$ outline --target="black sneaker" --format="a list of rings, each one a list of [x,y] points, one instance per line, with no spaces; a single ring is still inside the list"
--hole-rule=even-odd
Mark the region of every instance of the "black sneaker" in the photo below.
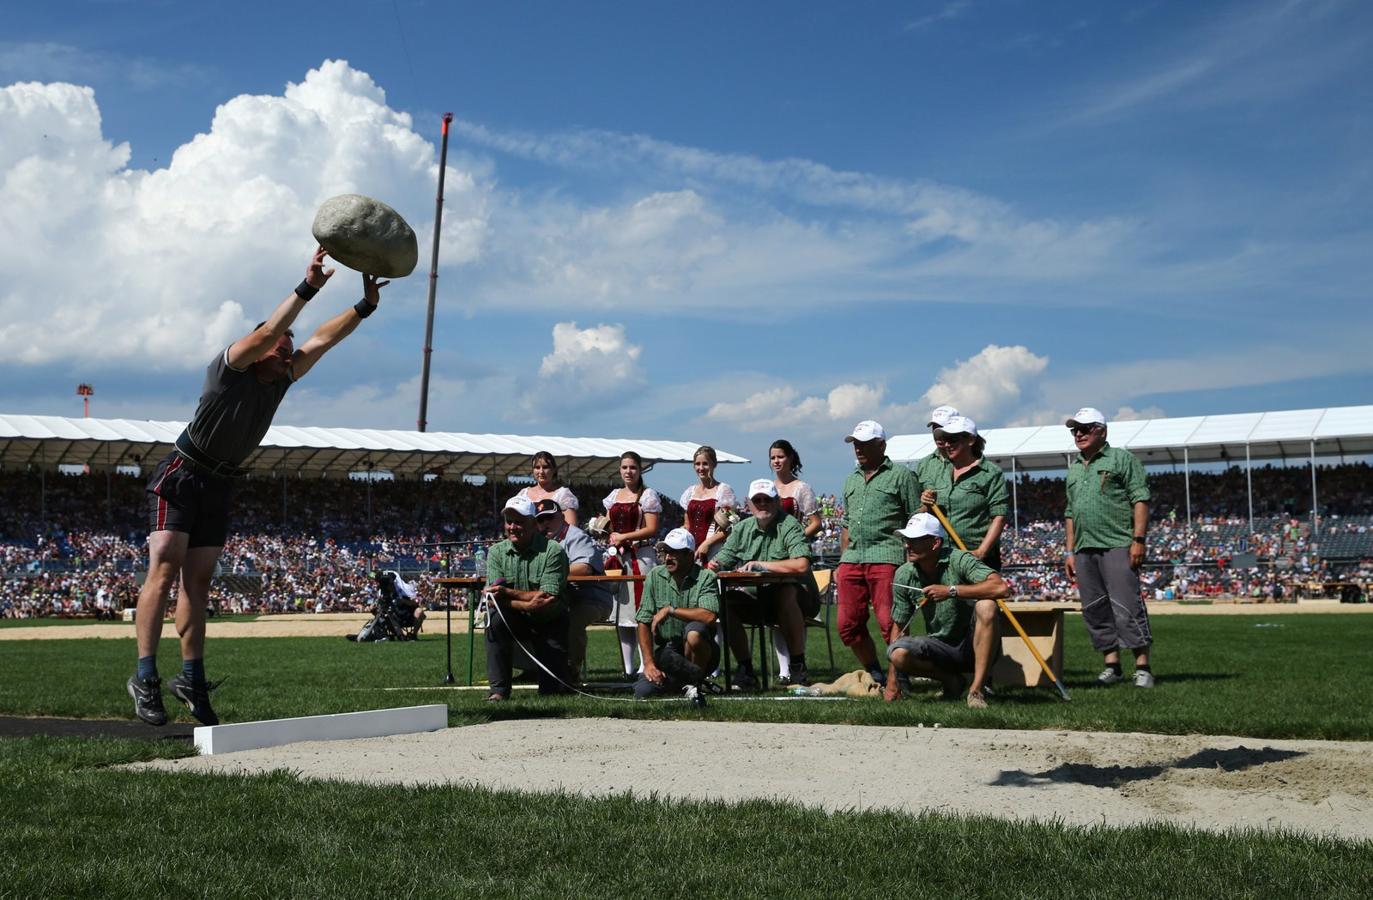
[[[161,690],[161,679],[156,677],[141,680],[135,674],[127,680],[127,691],[134,701],[136,716],[146,723],[157,726],[165,725],[167,721]]]
[[[754,691],[758,690],[759,686],[757,679],[753,676],[741,672],[733,676],[731,680],[732,689],[738,691]]]
[[[693,707],[698,708],[704,708],[706,705],[706,695],[702,688],[695,685],[687,685],[684,690],[684,696]]]
[[[220,720],[210,705],[209,694],[223,682],[207,682],[201,685],[195,685],[183,674],[179,674],[170,683],[171,691],[176,698],[186,704],[193,717],[206,726],[218,725]]]
[[[786,688],[795,686],[802,687],[810,686],[811,682],[805,667],[794,666],[792,672],[785,676],[780,676],[777,681],[778,686]]]

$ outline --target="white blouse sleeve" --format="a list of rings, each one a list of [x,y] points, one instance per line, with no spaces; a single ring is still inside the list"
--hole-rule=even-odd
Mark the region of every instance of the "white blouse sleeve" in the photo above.
[[[686,509],[693,498],[694,490],[694,486],[688,486],[683,493],[679,501],[679,505],[684,509]]]
[[[717,493],[717,508],[721,508],[738,509],[739,507],[735,494],[731,486],[725,483],[720,483]]]
[[[529,487],[525,487],[518,492],[516,496],[518,498],[527,499],[531,499],[529,495],[530,489]]]
[[[618,489],[613,489],[603,500],[603,505],[606,511],[608,512],[614,504],[616,496],[618,493]]]
[[[653,513],[658,514],[662,512],[662,505],[660,496],[655,490],[646,488],[640,499],[641,510],[645,513]]]
[[[813,490],[809,484],[801,481],[793,495],[794,502],[801,518],[805,519],[818,512],[818,504]]]
[[[576,496],[567,487],[561,487],[553,493],[553,498],[557,501],[561,509],[566,510],[570,509],[575,511],[579,509],[579,502]]]

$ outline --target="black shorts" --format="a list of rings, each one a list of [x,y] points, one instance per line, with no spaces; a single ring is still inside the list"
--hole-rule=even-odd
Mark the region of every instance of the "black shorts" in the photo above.
[[[175,451],[161,461],[149,480],[147,488],[149,504],[149,531],[153,532],[166,530],[183,532],[189,535],[188,547],[222,547],[227,539],[229,513],[234,485],[231,479],[209,476],[194,469],[193,465]]]

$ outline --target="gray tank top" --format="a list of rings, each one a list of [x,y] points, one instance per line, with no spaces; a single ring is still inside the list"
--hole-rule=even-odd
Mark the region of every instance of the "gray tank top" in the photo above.
[[[186,430],[195,447],[214,460],[240,467],[257,447],[270,426],[275,413],[293,379],[290,375],[268,384],[261,383],[254,374],[251,366],[241,372],[228,366],[226,349],[207,368],[206,377],[196,413]]]

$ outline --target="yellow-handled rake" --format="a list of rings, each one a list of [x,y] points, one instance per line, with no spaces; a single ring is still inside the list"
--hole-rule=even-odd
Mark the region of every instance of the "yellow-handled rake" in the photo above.
[[[1069,692],[1055,675],[1035,646],[1004,600],[999,598],[995,600],[1000,610],[1011,624],[1062,698],[1066,701],[1070,700]],[[934,513],[957,547],[964,551],[968,549],[939,506],[935,503],[932,507]]]

